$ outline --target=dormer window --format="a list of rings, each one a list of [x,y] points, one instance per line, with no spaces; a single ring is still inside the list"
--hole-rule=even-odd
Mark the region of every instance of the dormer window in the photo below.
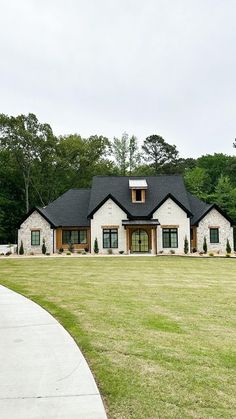
[[[133,203],[144,203],[145,201],[146,195],[147,183],[145,179],[130,179],[129,182],[129,187],[131,190],[131,199]]]
[[[136,189],[138,190],[134,190],[135,194],[136,194],[135,198],[136,202],[141,202],[142,200],[142,190],[140,189]]]

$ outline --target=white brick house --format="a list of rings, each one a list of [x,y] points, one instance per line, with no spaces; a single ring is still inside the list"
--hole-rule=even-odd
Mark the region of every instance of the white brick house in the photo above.
[[[233,250],[233,233],[232,220],[214,204],[207,204],[186,191],[182,176],[164,175],[160,176],[135,177],[118,177],[98,176],[94,177],[91,189],[71,189],[44,208],[34,208],[25,217],[19,226],[18,239],[18,249],[22,241],[25,253],[41,253],[43,240],[44,240],[48,252],[53,253],[62,248],[67,249],[69,243],[73,243],[75,250],[83,249],[93,253],[95,239],[97,239],[99,253],[149,253],[156,254],[160,252],[168,253],[173,252],[180,254],[184,253],[184,242],[186,238],[191,251],[197,250],[202,251],[205,236],[209,251],[225,253],[227,239]]]

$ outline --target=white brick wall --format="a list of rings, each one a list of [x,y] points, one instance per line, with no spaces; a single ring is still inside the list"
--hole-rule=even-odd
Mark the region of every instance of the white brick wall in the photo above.
[[[190,218],[188,218],[186,212],[181,209],[171,198],[168,198],[163,204],[162,206],[158,208],[156,212],[153,214],[153,218],[159,220],[160,224],[157,228],[157,252],[162,251],[167,252],[171,249],[163,248],[162,234],[162,230],[161,225],[178,225],[178,248],[173,249],[177,253],[184,253],[184,240],[186,235],[189,243],[189,249],[190,247]]]
[[[115,225],[119,226],[118,231],[118,249],[112,249],[114,254],[122,250],[122,251],[126,252],[126,231],[122,225],[122,220],[127,218],[126,214],[112,199],[108,199],[98,210],[93,216],[93,219],[91,219],[91,251],[93,254],[94,241],[97,236],[98,241],[99,253],[107,254],[108,253],[107,249],[103,249],[103,231],[102,226],[107,225]]]
[[[230,245],[233,252],[233,229],[230,224],[228,220],[219,213],[216,209],[212,209],[199,223],[199,225],[197,228],[197,247],[198,251],[203,251],[203,246],[204,236],[206,237],[207,243],[208,251],[219,251],[225,254],[226,250],[226,246],[227,238],[229,239]],[[219,243],[211,244],[210,241],[210,233],[209,226],[215,227],[219,225]]]
[[[45,240],[45,244],[48,252],[53,254],[53,237],[54,231],[51,227],[49,223],[36,211],[34,211],[21,225],[20,229],[18,231],[18,250],[20,247],[21,241],[22,239],[25,254],[32,252],[36,254],[42,253],[43,237]],[[31,246],[31,230],[40,230],[40,246]]]

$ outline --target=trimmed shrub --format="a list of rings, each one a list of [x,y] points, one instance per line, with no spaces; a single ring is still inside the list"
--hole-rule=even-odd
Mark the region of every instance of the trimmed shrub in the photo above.
[[[170,252],[170,254],[175,254],[175,250],[173,249],[171,249]]]
[[[75,252],[74,251],[74,244],[71,242],[69,242],[68,245],[68,251],[71,253]]]
[[[47,251],[45,243],[45,239],[43,238],[42,250],[42,254],[44,254],[45,255]]]
[[[98,243],[97,238],[95,238],[94,243],[94,253],[98,254],[99,252]]]
[[[230,254],[231,252],[231,247],[229,242],[229,238],[228,240],[227,238],[226,249],[227,254]]]
[[[225,257],[228,258],[232,257],[231,256],[231,254],[230,253],[226,253]]]
[[[66,252],[66,255],[71,255],[71,252],[67,251],[69,252]]]
[[[214,257],[214,253],[212,252],[210,252],[209,255],[210,257]]]
[[[187,236],[185,236],[184,243],[184,253],[187,254],[188,254],[189,250],[189,245],[188,241]]]
[[[110,248],[108,249],[107,250],[108,254],[111,254],[109,255],[113,254],[113,250]]]
[[[205,235],[204,237],[203,246],[203,250],[206,255],[207,252],[207,243]]]
[[[24,254],[24,249],[22,239],[21,241],[21,246],[20,244],[19,254],[22,255]]]
[[[124,254],[124,252],[125,251],[121,250],[120,249],[119,254]]]
[[[60,253],[60,254],[64,252],[64,250],[61,246],[61,248],[59,248],[58,253]]]

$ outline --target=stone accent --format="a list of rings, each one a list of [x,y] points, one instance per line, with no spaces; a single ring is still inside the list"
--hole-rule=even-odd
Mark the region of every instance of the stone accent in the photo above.
[[[226,243],[228,238],[232,250],[233,252],[233,229],[231,226],[230,222],[215,209],[213,209],[199,222],[199,226],[197,228],[197,251],[203,251],[203,247],[204,235],[206,238],[208,251],[215,252],[226,253]],[[216,227],[217,225],[219,228],[219,243],[210,243],[210,231],[209,227]]]
[[[21,241],[22,239],[25,254],[32,252],[36,254],[42,254],[42,249],[43,239],[45,239],[45,244],[48,252],[53,254],[53,237],[54,231],[51,227],[49,223],[36,211],[34,211],[21,225],[18,231],[18,250],[20,247]],[[40,246],[31,246],[31,230],[40,230]]]

